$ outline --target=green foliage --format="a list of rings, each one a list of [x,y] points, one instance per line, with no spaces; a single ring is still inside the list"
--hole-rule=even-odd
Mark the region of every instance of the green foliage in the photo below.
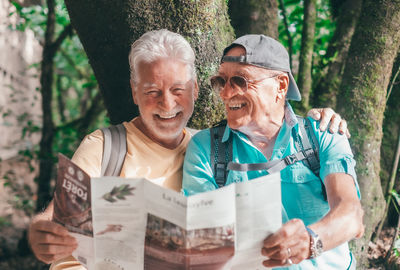
[[[58,152],[71,156],[79,143],[83,133],[87,133],[101,126],[108,125],[109,121],[104,112],[99,115],[90,115],[97,121],[86,121],[90,123],[95,123],[85,127],[80,124],[88,112],[91,106],[102,106],[101,102],[97,104],[92,101],[99,92],[97,82],[80,41],[76,34],[73,35],[64,39],[54,58],[54,78],[52,108],[55,127],[53,150],[54,156],[50,157],[55,161]],[[25,31],[29,29],[35,34],[35,38],[43,45],[46,28],[48,10],[46,6],[37,5],[22,7],[17,1],[12,2],[16,10],[8,15],[17,15],[17,23],[8,27],[15,31]],[[34,195],[31,189],[17,178],[18,177],[12,169],[2,176],[5,181],[4,186],[12,192],[13,198],[10,202],[15,208],[24,210],[27,215],[31,215],[34,210]],[[41,125],[33,120],[29,113],[20,113],[9,111],[1,111],[3,117],[15,117],[22,131],[21,139],[27,140],[32,134],[41,132]],[[65,28],[70,25],[70,20],[63,0],[56,0],[55,13],[55,35],[52,40],[55,41]],[[35,169],[33,162],[37,160],[39,145],[34,145],[19,152],[19,160],[25,162],[31,172]],[[33,68],[38,72],[34,77],[39,77],[41,63],[35,63],[29,68]],[[13,89],[13,85],[9,85],[13,93],[11,99],[19,102],[16,94],[17,90]]]
[[[2,177],[4,182],[3,185],[4,187],[12,190],[13,198],[7,202],[16,209],[24,211],[27,216],[32,216],[34,212],[34,203],[33,199],[34,195],[32,190],[30,186],[24,183],[23,179],[19,179],[15,172],[12,170],[8,170]],[[0,219],[0,229],[2,222]]]
[[[320,67],[319,69],[318,63],[323,60],[323,56],[325,55],[330,41],[334,32],[336,26],[332,19],[329,2],[320,0],[317,3],[317,16],[314,49],[313,71],[312,72],[313,76],[319,73]],[[293,40],[293,58],[296,62],[299,56],[301,47],[301,40],[303,17],[304,10],[303,1],[299,0],[285,0],[284,4],[288,18],[289,31]],[[278,29],[279,31],[279,39],[287,49],[289,45],[289,40],[286,34],[286,29],[283,20],[283,16],[278,16],[280,17]],[[296,73],[298,71],[294,70],[292,72]]]
[[[8,215],[4,217],[2,216],[0,216],[0,230],[5,227],[10,227],[12,224],[11,219],[11,215]]]

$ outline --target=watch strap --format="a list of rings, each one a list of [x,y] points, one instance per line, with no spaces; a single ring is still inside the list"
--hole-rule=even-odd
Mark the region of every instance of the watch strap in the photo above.
[[[323,251],[323,245],[321,240],[319,236],[312,230],[308,227],[306,227],[306,229],[310,236],[310,259],[313,259],[319,256]]]

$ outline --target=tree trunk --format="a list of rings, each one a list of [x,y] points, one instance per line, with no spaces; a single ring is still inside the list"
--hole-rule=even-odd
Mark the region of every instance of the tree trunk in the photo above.
[[[383,115],[386,103],[386,90],[389,83],[392,68],[400,43],[400,1],[364,0],[362,6],[359,21],[354,34],[349,51],[338,100],[342,115],[348,120],[352,138],[352,144],[357,164],[357,171],[362,197],[362,201],[365,213],[365,232],[364,237],[356,242],[353,248],[358,260],[360,269],[366,269],[367,259],[365,255],[371,235],[382,216],[384,207],[384,202],[379,175],[380,171],[380,149],[382,137],[382,129]]]
[[[288,50],[290,63],[290,67],[293,68],[293,62],[292,64],[293,56],[293,39],[289,29],[289,23],[286,8],[284,3],[283,0],[279,0],[279,7],[281,11],[282,18],[285,28],[285,33],[287,40],[288,46]],[[282,36],[281,39],[282,41]]]
[[[47,205],[51,198],[50,189],[50,184],[54,161],[53,160],[53,152],[54,124],[52,116],[53,113],[51,103],[52,105],[52,94],[54,63],[54,56],[64,39],[68,36],[72,34],[72,25],[67,25],[57,39],[53,41],[55,32],[55,0],[47,0],[48,11],[44,45],[42,55],[40,82],[41,86],[43,116],[42,123],[42,136],[39,144],[40,148],[38,156],[39,160],[39,174],[36,180],[38,184],[38,188],[37,193],[38,197],[36,206],[36,210],[39,211],[43,209]]]
[[[308,111],[309,105],[309,100],[311,91],[312,83],[312,65],[314,38],[315,33],[316,13],[316,0],[304,0],[304,17],[302,33],[301,49],[300,53],[299,64],[299,69],[297,83],[301,93],[302,97],[302,108]]]
[[[127,121],[138,115],[138,109],[133,103],[129,81],[129,69],[128,56],[132,42],[137,39],[145,32],[151,30],[165,28],[179,33],[186,37],[194,49],[197,57],[196,61],[200,90],[200,95],[195,107],[195,112],[190,121],[191,127],[205,128],[223,117],[224,108],[217,101],[208,84],[208,78],[216,72],[222,49],[233,40],[233,31],[228,21],[226,1],[222,0],[188,1],[180,0],[169,1],[123,0],[108,1],[104,0],[66,0],[65,2],[72,22],[84,47],[94,71],[108,112],[112,123]]]
[[[346,0],[331,13],[338,14],[338,16],[336,20],[337,24],[334,34],[327,50],[327,53],[324,58],[328,65],[323,70],[321,78],[314,89],[314,99],[313,106],[320,107],[322,106],[336,108],[336,97],[339,91],[339,87],[341,82],[345,63],[353,34],[358,20],[361,7],[362,0]]]
[[[228,10],[232,25],[235,30],[235,33],[237,37],[247,34],[264,34],[273,38],[278,39],[278,8],[276,0],[230,0],[228,4],[229,8]]]
[[[45,207],[51,198],[50,193],[50,181],[53,167],[52,146],[54,131],[54,125],[52,117],[52,111],[51,107],[52,97],[53,69],[54,69],[53,60],[54,53],[52,47],[52,41],[55,30],[55,5],[54,0],[48,0],[47,3],[48,11],[44,47],[43,47],[40,79],[42,99],[42,108],[43,112],[42,127],[42,135],[40,143],[39,158],[39,175],[37,179],[38,187],[38,198],[36,208],[38,212]]]

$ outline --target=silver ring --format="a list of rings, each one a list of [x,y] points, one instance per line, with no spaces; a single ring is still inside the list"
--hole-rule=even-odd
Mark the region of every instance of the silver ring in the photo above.
[[[293,263],[291,259],[289,257],[286,261],[286,264],[291,265],[293,265]]]
[[[291,250],[289,246],[287,249],[288,256],[286,257],[290,258],[291,256]]]

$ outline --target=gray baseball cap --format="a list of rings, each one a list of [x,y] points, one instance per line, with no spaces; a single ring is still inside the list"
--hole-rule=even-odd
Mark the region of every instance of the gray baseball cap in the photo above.
[[[230,45],[224,49],[221,63],[226,62],[238,62],[272,70],[287,72],[289,77],[289,85],[286,98],[291,100],[300,101],[301,97],[298,87],[291,72],[290,65],[289,56],[287,51],[282,44],[274,39],[264,35],[258,35],[252,34],[243,36],[237,39]],[[226,54],[229,50],[238,45],[244,47],[247,55],[239,56],[226,56]]]

